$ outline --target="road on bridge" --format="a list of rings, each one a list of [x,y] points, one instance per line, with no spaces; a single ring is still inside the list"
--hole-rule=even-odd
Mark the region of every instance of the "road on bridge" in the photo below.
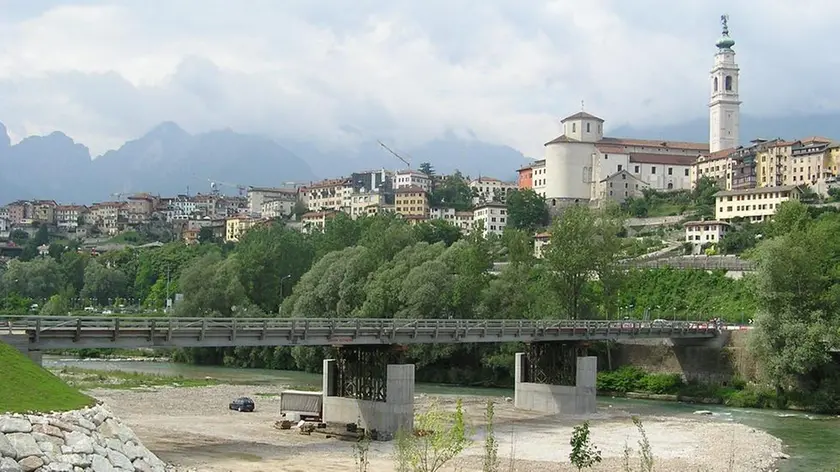
[[[654,339],[709,339],[720,334],[720,327],[713,323],[696,321],[574,320],[471,320],[449,319],[350,319],[296,318],[218,318],[132,317],[67,317],[0,317],[0,327],[5,327],[11,332],[28,337],[30,350],[93,348],[235,347],[239,346],[354,345],[515,342],[580,341]]]

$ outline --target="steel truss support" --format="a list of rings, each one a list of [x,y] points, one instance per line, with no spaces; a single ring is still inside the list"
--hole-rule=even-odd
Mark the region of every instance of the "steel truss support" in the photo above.
[[[541,342],[527,344],[525,367],[525,382],[553,385],[575,386],[577,373],[577,358],[587,354],[587,348],[577,343]]]
[[[387,365],[395,362],[399,354],[390,346],[350,346],[336,348],[336,382],[335,386],[337,396],[362,400],[385,402],[387,397]]]

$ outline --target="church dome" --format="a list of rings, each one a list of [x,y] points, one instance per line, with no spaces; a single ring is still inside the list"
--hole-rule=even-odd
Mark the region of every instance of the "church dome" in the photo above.
[[[735,42],[732,38],[727,35],[725,35],[720,37],[716,43],[716,46],[721,49],[731,49],[733,45],[734,47]]]

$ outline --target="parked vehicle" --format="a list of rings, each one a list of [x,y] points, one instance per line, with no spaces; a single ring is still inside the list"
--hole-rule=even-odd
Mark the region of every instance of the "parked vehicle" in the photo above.
[[[246,397],[241,397],[236,399],[229,404],[229,410],[235,410],[241,412],[253,412],[255,409],[255,405],[254,401],[250,398]]]

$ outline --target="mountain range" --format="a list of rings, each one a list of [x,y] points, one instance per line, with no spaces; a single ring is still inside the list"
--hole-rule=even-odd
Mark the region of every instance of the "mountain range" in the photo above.
[[[163,122],[142,136],[93,159],[88,148],[59,131],[43,136],[30,136],[12,146],[4,124],[0,123],[0,205],[18,199],[52,199],[67,203],[88,203],[113,199],[115,194],[142,192],[164,195],[209,192],[211,181],[221,183],[223,192],[234,194],[236,185],[277,186],[287,182],[309,182],[317,179],[343,176],[355,171],[385,168],[394,169],[405,166],[376,142],[367,142],[353,148],[325,150],[310,142],[271,139],[263,136],[239,133],[228,129],[191,135],[173,122]],[[428,160],[441,174],[458,170],[471,176],[486,175],[508,180],[515,179],[515,170],[529,160],[514,148],[459,137],[449,133],[440,138],[399,152],[410,158],[414,167]],[[776,118],[742,115],[741,136],[745,142],[756,137],[790,139],[816,135],[832,137],[840,133],[840,113]],[[647,127],[622,126],[608,131],[611,136],[703,142],[708,139],[708,123],[705,117],[681,123]]]

